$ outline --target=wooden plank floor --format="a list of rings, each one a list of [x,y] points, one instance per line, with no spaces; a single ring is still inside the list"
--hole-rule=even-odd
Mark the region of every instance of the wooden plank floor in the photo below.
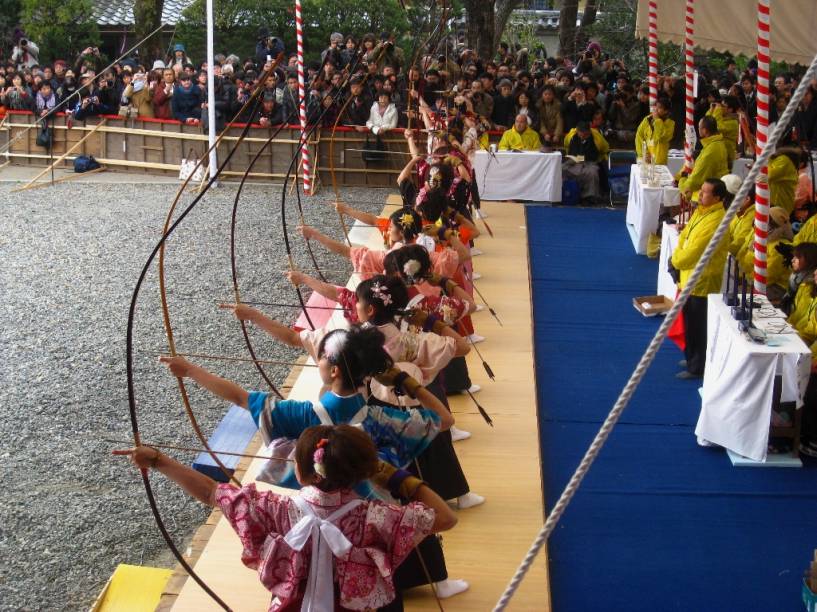
[[[544,516],[536,414],[536,400],[532,343],[532,324],[528,274],[527,241],[523,207],[515,204],[484,202],[483,206],[496,237],[483,236],[477,241],[484,254],[474,259],[474,268],[484,276],[476,283],[503,322],[502,328],[486,310],[473,315],[477,332],[488,339],[477,346],[495,373],[496,382],[489,381],[474,350],[467,358],[472,380],[483,387],[477,398],[494,419],[495,428],[488,427],[467,397],[452,397],[451,407],[459,427],[472,432],[473,438],[454,444],[472,490],[488,498],[483,506],[461,511],[458,527],[444,535],[444,547],[450,577],[469,580],[470,591],[443,601],[444,610],[490,610],[512,576],[542,524]],[[239,541],[224,520],[218,522],[194,569],[236,612],[266,610],[270,594],[260,585],[255,572],[241,566]],[[543,550],[509,607],[513,610],[549,611],[550,607],[546,555]],[[186,581],[172,610],[198,611],[219,609],[193,580]],[[296,398],[313,398],[320,385],[315,368],[304,368],[290,394]],[[406,595],[407,610],[431,610],[437,608],[429,587],[414,589]],[[353,230],[353,243],[383,244],[372,229],[358,227]],[[261,464],[257,459],[250,464],[244,482],[252,482]],[[390,196],[391,205],[399,201]]]

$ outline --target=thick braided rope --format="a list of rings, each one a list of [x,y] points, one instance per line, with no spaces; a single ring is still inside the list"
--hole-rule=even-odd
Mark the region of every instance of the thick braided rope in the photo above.
[[[770,26],[770,13],[769,0],[758,0],[757,9],[757,58],[758,62],[757,87],[757,115],[756,158],[767,146],[769,119],[769,74],[770,52],[769,44]],[[767,239],[769,231],[770,197],[768,182],[768,166],[764,163],[759,170],[759,177],[756,186],[754,258],[754,289],[759,293],[765,294],[767,281]]]
[[[658,56],[657,8],[657,2],[654,0],[650,0],[649,7],[648,60],[649,105],[652,112],[655,108],[658,93],[657,88]]]
[[[695,76],[694,69],[694,0],[686,0],[685,29],[685,40],[684,44],[685,62],[685,135],[694,128],[694,90],[695,86],[694,81]],[[689,172],[693,165],[692,146],[689,140],[685,138],[684,151],[684,166]]]
[[[817,75],[817,56],[815,56],[808,70],[802,79],[789,104],[778,122],[767,146],[751,169],[701,257],[686,284],[651,341],[619,397],[546,520],[519,567],[494,608],[494,612],[501,612],[505,609],[541,549],[563,514],[627,405],[667,335],[668,330],[687,300],[720,242],[758,175],[760,167],[766,164],[775,145],[790,122],[812,79]]]
[[[303,45],[303,26],[300,0],[295,0],[295,12],[297,55],[297,68],[299,100],[299,115],[301,130],[301,138],[306,139],[307,129],[307,120],[305,90],[304,56]],[[301,150],[303,178],[303,190],[306,195],[311,195],[311,177],[308,146],[305,142]]]

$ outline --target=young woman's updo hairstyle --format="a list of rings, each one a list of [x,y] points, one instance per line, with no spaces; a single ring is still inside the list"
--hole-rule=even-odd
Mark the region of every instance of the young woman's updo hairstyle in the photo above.
[[[356,388],[362,386],[367,378],[383,372],[390,368],[394,363],[384,348],[385,337],[378,329],[371,327],[352,326],[349,330],[334,330],[326,335],[321,341],[318,348],[318,358],[326,358],[331,365],[339,367],[342,374],[344,385],[349,388]]]
[[[384,258],[384,268],[387,275],[400,277],[406,285],[413,285],[427,279],[431,273],[431,260],[428,252],[422,245],[412,244],[390,251]]]
[[[425,220],[430,223],[436,223],[447,209],[449,205],[449,200],[445,193],[439,190],[434,191],[428,191],[424,200],[415,206],[416,211],[420,213]]]
[[[407,242],[413,241],[418,236],[422,229],[422,217],[416,211],[406,208],[402,208],[391,214],[389,218],[390,222],[396,226],[401,232]]]
[[[377,449],[370,436],[361,429],[347,425],[328,426],[322,425],[304,429],[295,446],[295,458],[300,478],[326,492],[352,488],[358,483],[373,476],[378,468]],[[317,456],[320,460],[316,470],[315,452],[319,449],[323,452]]]
[[[370,322],[375,325],[380,325],[391,322],[407,307],[409,298],[407,288],[401,279],[397,277],[388,277],[384,275],[376,275],[371,278],[360,283],[356,290],[356,296],[359,302],[372,307],[375,310]]]

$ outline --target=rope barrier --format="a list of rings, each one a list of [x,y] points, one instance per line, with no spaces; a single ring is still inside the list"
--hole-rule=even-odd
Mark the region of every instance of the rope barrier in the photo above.
[[[558,500],[554,506],[514,575],[494,608],[494,612],[501,612],[505,609],[527,573],[542,547],[561,518],[627,405],[666,337],[670,327],[681,310],[728,229],[730,222],[736,214],[763,166],[767,163],[772,151],[791,120],[811,81],[817,74],[817,59],[816,55],[776,126],[770,140],[751,169],[719,225],[683,289],[651,341],[617,400]]]

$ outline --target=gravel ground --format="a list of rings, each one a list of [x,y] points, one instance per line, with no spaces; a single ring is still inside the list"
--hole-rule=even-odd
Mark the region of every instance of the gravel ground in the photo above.
[[[14,194],[10,184],[0,185],[0,242],[2,299],[0,303],[0,470],[3,474],[4,498],[0,508],[0,610],[87,609],[118,563],[172,566],[173,560],[153,522],[138,472],[123,459],[110,457],[111,448],[123,447],[103,439],[131,439],[125,365],[125,339],[128,308],[139,273],[158,238],[176,188],[168,185],[65,185]],[[229,314],[216,309],[216,302],[232,298],[229,249],[230,210],[236,187],[227,185],[206,196],[169,239],[165,268],[172,323],[178,351],[247,356],[239,326]],[[144,441],[199,446],[184,413],[175,381],[155,359],[166,349],[155,264],[147,275],[139,299],[134,326],[135,384],[140,428]],[[243,300],[296,302],[294,292],[281,273],[288,267],[280,221],[280,187],[245,187],[239,210],[237,263]],[[152,479],[162,514],[180,550],[209,511],[160,479]],[[339,239],[342,233],[326,192],[305,202],[305,220]],[[204,431],[210,433],[227,406],[189,384],[193,409]],[[252,364],[209,361],[199,363],[250,388],[265,388]],[[313,268],[302,239],[293,233],[298,219],[293,199],[288,197],[288,223],[295,261],[302,271]],[[316,244],[313,249],[330,282],[348,279],[348,264]],[[385,190],[344,190],[343,196],[361,208],[379,211]],[[260,356],[291,360],[299,354],[255,333],[253,339]],[[267,308],[271,315],[285,321],[295,320],[295,309]],[[265,366],[277,385],[290,368]],[[190,462],[192,455],[178,455],[179,460]]]

